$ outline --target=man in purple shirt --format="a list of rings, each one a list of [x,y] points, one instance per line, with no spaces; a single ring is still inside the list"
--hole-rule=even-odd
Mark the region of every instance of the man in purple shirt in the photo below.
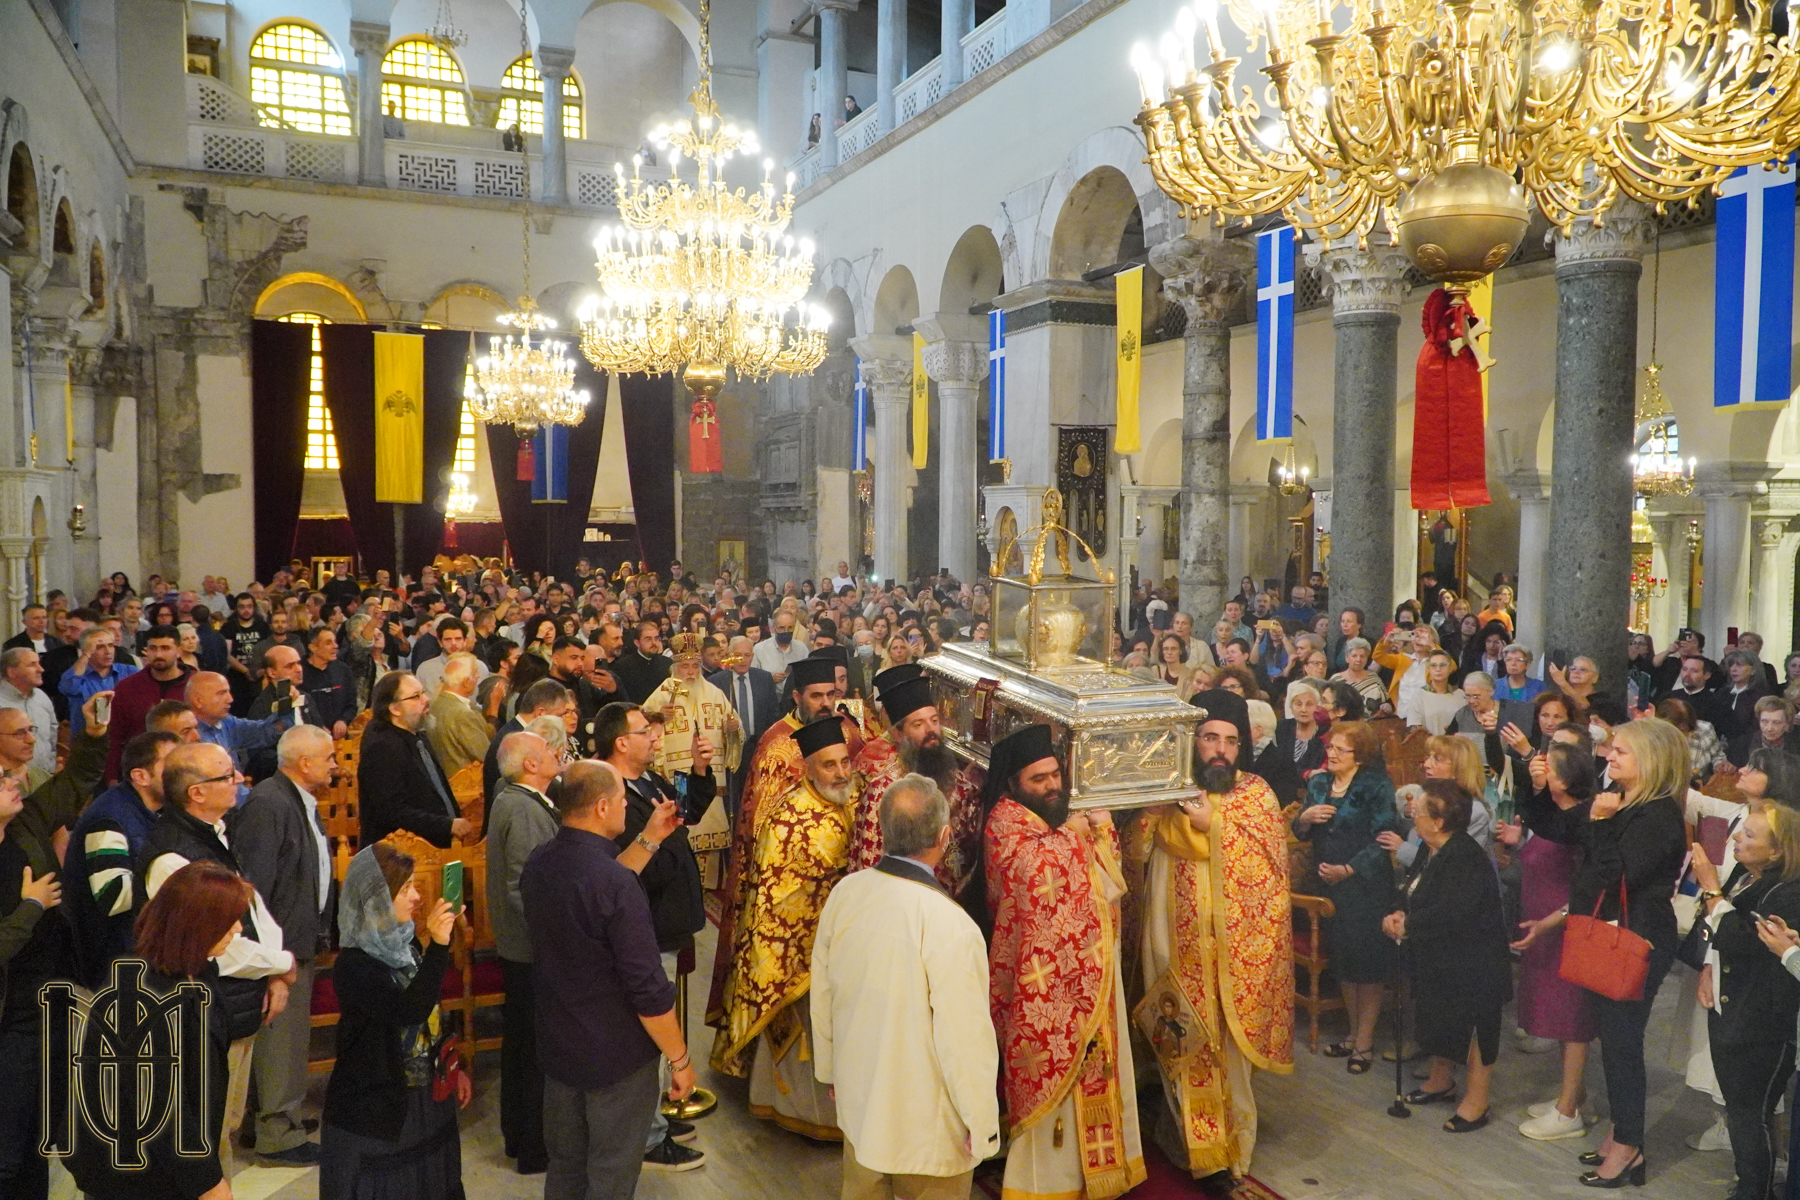
[[[581,761],[565,770],[557,806],[562,825],[556,836],[533,852],[521,875],[520,890],[534,954],[533,978],[540,1065],[544,1074],[544,1138],[549,1157],[545,1200],[627,1200],[635,1191],[657,1094],[660,1057],[671,1060],[673,1098],[684,1098],[696,1084],[696,1074],[674,1008],[675,988],[664,973],[647,901],[635,873],[620,862],[616,839],[626,827],[626,794],[621,776],[604,762]]]

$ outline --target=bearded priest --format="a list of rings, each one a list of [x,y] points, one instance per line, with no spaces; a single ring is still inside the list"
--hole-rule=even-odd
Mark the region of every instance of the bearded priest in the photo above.
[[[883,795],[903,775],[918,774],[934,780],[949,802],[950,841],[935,873],[947,894],[958,899],[980,859],[983,772],[974,764],[966,765],[943,742],[940,719],[928,678],[915,677],[888,686],[880,692],[880,702],[890,726],[886,734],[870,740],[854,760],[860,797],[851,835],[850,871],[875,867],[885,855],[878,813]]]
[[[744,902],[738,912],[724,992],[723,1019],[712,1050],[712,1065],[721,1073],[750,1077],[750,1113],[817,1140],[841,1141],[829,1088],[814,1079],[810,1041],[810,965],[819,919],[831,889],[846,873],[853,796],[849,752],[841,722],[830,715],[796,730],[792,737],[803,757],[804,781],[764,812],[752,857],[745,870]]]
[[[793,736],[800,727],[831,714],[837,701],[837,664],[832,659],[813,656],[791,665],[785,683],[795,707],[767,729],[750,756],[739,809],[735,817],[723,888],[718,945],[721,949],[733,945],[735,920],[745,901],[749,867],[766,813],[801,784],[803,777],[802,754]],[[725,980],[731,964],[729,954],[717,953],[705,1021],[710,1025],[722,1029]],[[853,722],[842,718],[847,742]]]
[[[1204,714],[1196,736],[1202,798],[1145,813],[1151,847],[1143,909],[1142,964],[1146,990],[1132,1017],[1157,1056],[1166,1104],[1153,1133],[1169,1158],[1198,1178],[1225,1172],[1239,1179],[1249,1172],[1257,1132],[1252,1067],[1284,1074],[1292,1071],[1293,990],[1292,937],[1286,834],[1278,800],[1265,780],[1238,768],[1253,743],[1246,700],[1226,690],[1208,690],[1191,700]]]
[[[992,917],[990,1004],[1000,1048],[1004,1118],[1010,1139],[1002,1191],[1003,1200],[1041,1200],[1044,1196],[1107,1200],[1146,1180],[1120,961],[1117,902],[1124,892],[1117,833],[1105,811],[1071,812],[1049,725],[1029,725],[993,745],[986,787],[985,900]]]

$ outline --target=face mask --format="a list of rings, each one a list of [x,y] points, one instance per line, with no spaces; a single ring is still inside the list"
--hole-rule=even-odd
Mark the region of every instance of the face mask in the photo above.
[[[788,646],[792,641],[793,635],[791,631],[778,631],[775,635],[775,640],[778,645],[784,648]]]
[[[876,650],[872,644],[864,644],[856,647],[856,652],[859,657],[867,659],[873,659]]]
[[[1592,741],[1597,745],[1605,741],[1610,735],[1610,728],[1602,723],[1591,722],[1588,728]]]

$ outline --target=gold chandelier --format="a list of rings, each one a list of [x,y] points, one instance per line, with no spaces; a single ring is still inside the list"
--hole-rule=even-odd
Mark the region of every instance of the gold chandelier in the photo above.
[[[813,371],[825,357],[828,316],[821,306],[803,303],[814,275],[814,245],[787,232],[794,202],[791,173],[779,201],[769,177],[773,162],[764,160],[764,182],[755,194],[729,189],[719,174],[738,151],[753,154],[759,149],[755,132],[722,121],[710,89],[709,3],[701,0],[700,80],[690,96],[695,116],[651,132],[652,145],[669,152],[671,176],[666,185],[648,186],[639,178],[637,158],[629,185],[618,165],[621,225],[604,229],[595,242],[600,293],[587,299],[580,313],[582,351],[595,366],[605,371],[663,373],[685,366],[684,381],[696,395],[696,410],[711,403],[730,369],[747,379]],[[696,161],[697,179],[690,187],[675,171],[683,155]]]
[[[1196,0],[1161,40],[1159,56],[1141,46],[1132,53],[1144,99],[1139,117],[1154,178],[1187,214],[1210,213],[1219,221],[1283,210],[1291,224],[1329,238],[1366,237],[1381,219],[1426,274],[1451,282],[1476,279],[1501,265],[1525,230],[1526,198],[1565,232],[1578,218],[1598,220],[1621,194],[1662,209],[1715,188],[1732,170],[1784,157],[1800,140],[1800,42],[1771,30],[1772,0],[1270,0],[1226,0],[1230,17],[1267,58],[1256,87],[1241,86],[1220,35],[1216,0]],[[1209,62],[1196,66],[1194,37],[1203,30]],[[1407,225],[1436,217],[1438,228],[1408,235]]]
[[[545,425],[578,425],[584,417],[590,400],[589,392],[574,388],[575,363],[563,342],[545,336],[557,323],[539,310],[532,295],[530,251],[531,229],[530,167],[528,151],[521,144],[523,207],[523,289],[515,309],[497,318],[499,324],[516,328],[517,334],[490,336],[488,353],[475,360],[473,386],[465,385],[465,396],[473,419],[483,423],[512,425],[524,437]],[[522,53],[530,54],[522,6],[520,29]]]

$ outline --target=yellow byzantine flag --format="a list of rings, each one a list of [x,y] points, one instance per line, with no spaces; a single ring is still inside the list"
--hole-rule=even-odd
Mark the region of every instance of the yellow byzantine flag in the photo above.
[[[1136,453],[1142,449],[1139,422],[1140,394],[1143,266],[1139,265],[1114,275],[1116,295],[1116,416],[1115,449],[1118,454]]]
[[[924,368],[923,355],[926,342],[922,334],[915,332],[913,336],[913,367],[911,387],[912,452],[911,465],[916,470],[925,469],[928,461],[929,420],[929,380]]]
[[[423,502],[423,335],[376,332],[374,336],[375,498],[378,502],[418,504]]]

